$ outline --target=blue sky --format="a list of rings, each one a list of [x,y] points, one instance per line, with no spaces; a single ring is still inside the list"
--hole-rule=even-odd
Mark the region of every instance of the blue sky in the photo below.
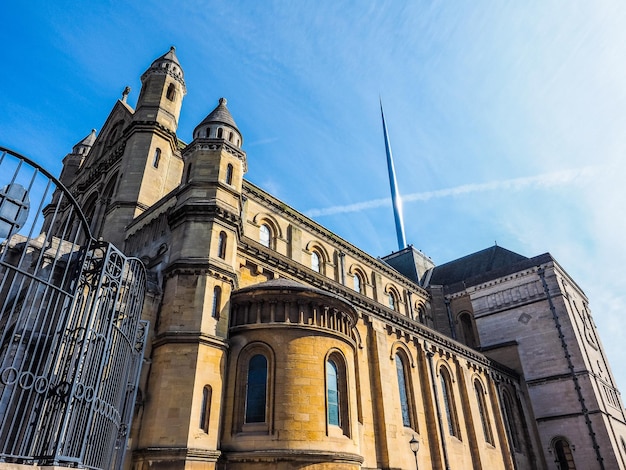
[[[0,144],[24,153],[58,175],[62,157],[93,128],[99,129],[126,84],[132,87],[129,103],[137,101],[142,71],[175,44],[188,87],[179,128],[179,137],[190,142],[192,131],[223,95],[242,133],[249,166],[247,178],[377,257],[396,249],[378,101],[382,95],[404,205],[407,240],[440,264],[497,243],[529,257],[549,251],[586,292],[621,391],[626,392],[626,349],[622,347],[626,306],[626,252],[623,248],[626,162],[626,3],[597,1],[475,2],[206,1],[49,2],[10,2],[2,6],[3,71],[0,75]]]

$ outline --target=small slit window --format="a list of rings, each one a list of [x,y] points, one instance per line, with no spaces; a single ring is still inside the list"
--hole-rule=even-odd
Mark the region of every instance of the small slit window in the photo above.
[[[226,259],[226,249],[227,237],[226,233],[223,231],[219,233],[218,244],[218,257],[222,259]]]
[[[228,164],[226,171],[226,183],[230,185],[231,183],[232,185],[233,173],[233,166],[232,164]]]
[[[200,421],[200,427],[205,433],[209,433],[209,427],[210,411],[212,395],[212,390],[211,386],[207,385],[203,388],[203,395],[201,408]]]
[[[152,164],[154,168],[158,168],[161,156],[161,151],[158,147],[155,151]]]
[[[224,138],[223,137],[223,128],[218,128],[217,134],[217,138],[220,139]]]
[[[234,133],[232,132],[229,133],[229,139],[227,139],[231,142],[233,142]]]
[[[221,306],[221,289],[219,286],[215,286],[213,292],[212,315],[213,318],[219,319]]]

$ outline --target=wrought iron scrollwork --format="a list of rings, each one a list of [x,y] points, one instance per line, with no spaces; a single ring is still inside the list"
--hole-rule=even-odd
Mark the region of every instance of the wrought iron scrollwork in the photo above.
[[[132,415],[148,325],[140,319],[146,284],[145,269],[139,260],[127,257],[111,244],[95,240],[90,234],[88,224],[73,196],[53,177],[30,160],[7,149],[0,148],[0,322],[0,460],[43,465],[69,465],[92,469],[120,468]]]

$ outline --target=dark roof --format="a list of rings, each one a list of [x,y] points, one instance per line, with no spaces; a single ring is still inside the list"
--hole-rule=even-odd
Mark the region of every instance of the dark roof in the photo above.
[[[520,262],[529,260],[529,258],[496,245],[439,266],[435,267],[430,278],[429,285],[449,285],[464,281],[477,276],[481,276],[491,272],[495,273]]]
[[[175,53],[175,47],[171,46],[169,51],[160,57],[156,59],[153,63],[153,65],[158,63],[162,61],[169,61],[173,62],[179,66],[180,68],[180,63]]]
[[[230,126],[238,130],[238,128],[234,120],[227,107],[226,108],[227,100],[224,98],[220,98],[218,106],[202,121],[198,127],[202,125],[214,122],[225,124]]]

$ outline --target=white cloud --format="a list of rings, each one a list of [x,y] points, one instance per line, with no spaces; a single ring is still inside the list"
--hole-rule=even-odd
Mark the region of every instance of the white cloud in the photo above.
[[[409,194],[401,197],[403,202],[426,201],[431,199],[456,196],[472,193],[498,190],[515,191],[531,188],[547,188],[569,184],[582,178],[589,177],[598,170],[594,167],[585,167],[583,168],[566,170],[525,177],[482,183],[461,185],[456,187],[432,191]],[[362,211],[382,207],[391,204],[391,198],[380,198],[353,204],[334,206],[323,208],[306,210],[306,215],[310,217],[317,217]]]

